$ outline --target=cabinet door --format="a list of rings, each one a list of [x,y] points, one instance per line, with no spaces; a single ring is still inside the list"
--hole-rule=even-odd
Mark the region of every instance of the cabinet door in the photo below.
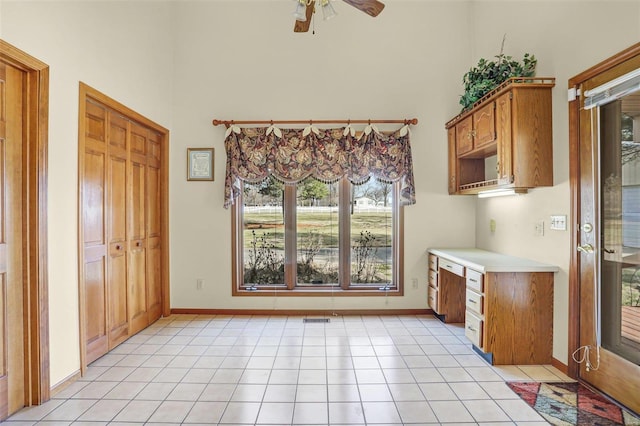
[[[492,102],[481,108],[476,112],[473,113],[473,123],[474,149],[482,147],[492,142],[496,139],[495,122],[495,118],[494,113],[496,106],[494,102]]]
[[[465,154],[473,149],[473,117],[469,116],[463,120],[458,123],[455,127],[456,147],[456,152],[458,156]]]
[[[458,191],[457,172],[457,167],[456,144],[456,135],[455,126],[448,129],[448,194],[454,194]]]
[[[496,111],[497,135],[497,172],[498,184],[508,184],[513,183],[513,161],[512,136],[511,92],[501,95],[496,101]]]

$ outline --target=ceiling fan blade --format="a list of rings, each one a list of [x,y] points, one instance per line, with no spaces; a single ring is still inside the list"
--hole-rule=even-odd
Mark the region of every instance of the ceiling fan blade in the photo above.
[[[306,10],[306,21],[300,21],[296,20],[294,27],[294,32],[308,32],[314,11],[315,5],[315,0],[313,0],[307,5]]]
[[[386,5],[377,0],[342,0],[352,6],[364,12],[373,17],[377,16],[381,13],[385,6]]]

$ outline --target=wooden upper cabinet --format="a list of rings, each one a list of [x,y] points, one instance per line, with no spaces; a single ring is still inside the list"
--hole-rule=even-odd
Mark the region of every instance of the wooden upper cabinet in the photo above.
[[[474,117],[470,116],[465,119],[459,122],[455,127],[456,152],[458,156],[463,155],[473,150],[473,118]]]
[[[486,146],[494,142],[496,138],[495,123],[495,102],[491,103],[479,109],[456,124],[454,128],[456,141],[456,155],[461,156]]]
[[[512,147],[511,129],[511,92],[501,95],[495,102],[496,107],[495,111],[497,127],[499,131],[497,135],[497,165],[496,163],[498,184],[509,184],[513,183]]]
[[[485,106],[478,109],[478,111],[473,113],[473,129],[474,149],[480,148],[495,141],[496,140],[495,121],[495,117],[494,112],[496,107],[495,102],[490,102]]]
[[[448,184],[448,188],[449,194],[454,194],[457,190],[457,174],[456,170],[457,166],[456,157],[456,132],[454,127],[448,129],[448,159],[449,157],[448,166],[449,173]]]
[[[555,84],[555,78],[537,78],[519,79],[515,78],[507,81],[487,95],[472,109],[455,117],[447,123],[449,150],[449,176],[448,185],[450,194],[476,194],[483,190],[503,188],[514,188],[524,193],[529,188],[553,185],[552,122],[552,107],[551,90]],[[455,138],[455,150],[450,146]]]

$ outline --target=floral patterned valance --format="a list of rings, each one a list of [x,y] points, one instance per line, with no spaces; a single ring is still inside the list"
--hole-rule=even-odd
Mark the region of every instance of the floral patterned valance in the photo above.
[[[241,182],[257,183],[271,176],[287,184],[295,184],[311,176],[319,180],[329,183],[335,182],[345,176],[354,184],[362,184],[372,177],[387,183],[401,182],[401,204],[415,204],[415,193],[409,131],[407,125],[390,134],[381,133],[372,125],[367,126],[358,138],[352,126],[327,129],[319,129],[314,126],[309,126],[303,129],[280,129],[274,126],[259,128],[242,128],[232,125],[226,130],[225,147],[227,155],[224,208],[230,207],[241,193]]]

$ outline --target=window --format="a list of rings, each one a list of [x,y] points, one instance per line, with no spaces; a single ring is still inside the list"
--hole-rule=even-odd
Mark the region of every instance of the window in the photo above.
[[[285,185],[271,177],[260,183],[243,185],[241,201],[234,204],[235,242],[234,263],[237,271],[234,286],[237,291],[258,293],[262,290],[299,290],[307,292],[332,290],[355,290],[380,292],[399,292],[402,263],[400,257],[402,237],[400,228],[402,209],[397,201],[398,184],[385,183],[372,179],[362,185],[354,185],[345,178],[335,183],[325,183],[310,177],[295,185]]]
[[[225,207],[232,207],[233,259],[233,295],[270,294],[274,291],[283,290],[305,294],[347,293],[374,294],[402,293],[402,205],[415,203],[411,154],[407,124],[397,131],[383,134],[370,125],[358,135],[351,127],[319,130],[311,125],[305,129],[241,128],[232,125],[228,128],[225,141],[227,160],[225,183]]]

